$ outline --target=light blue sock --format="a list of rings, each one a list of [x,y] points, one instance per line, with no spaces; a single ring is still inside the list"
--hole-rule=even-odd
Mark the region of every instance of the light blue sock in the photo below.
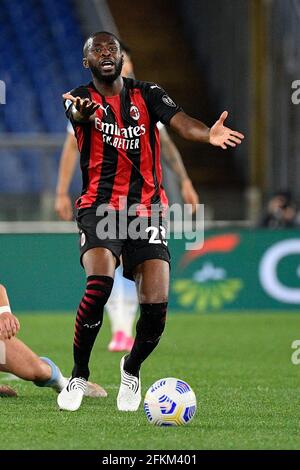
[[[39,358],[51,366],[51,377],[49,380],[42,382],[34,382],[35,385],[41,387],[51,387],[58,379],[60,374],[60,370],[59,369],[54,362],[50,359],[46,357],[41,357]]]

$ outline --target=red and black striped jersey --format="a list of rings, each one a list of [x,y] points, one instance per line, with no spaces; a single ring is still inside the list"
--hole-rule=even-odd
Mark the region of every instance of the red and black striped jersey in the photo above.
[[[85,123],[74,122],[71,111],[72,102],[65,100],[66,113],[73,126],[81,157],[80,161],[83,185],[81,194],[76,203],[76,208],[94,208],[101,204],[108,204],[116,209],[120,209],[120,198],[126,198],[128,208],[133,204],[141,204],[150,210],[151,204],[160,204],[165,207],[168,203],[166,195],[162,185],[162,173],[160,159],[160,151],[159,132],[156,125],[158,121],[168,125],[173,116],[181,110],[160,86],[153,83],[124,78],[124,85],[120,94],[113,96],[102,96],[92,83],[79,87],[69,92],[76,97],[89,98],[100,104],[95,116],[95,120]]]

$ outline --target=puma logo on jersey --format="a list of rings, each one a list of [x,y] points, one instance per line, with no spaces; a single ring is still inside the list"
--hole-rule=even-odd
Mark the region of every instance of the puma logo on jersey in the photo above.
[[[105,107],[102,106],[102,104],[100,104],[100,109],[102,109],[105,113],[106,117],[107,115],[107,111],[109,107],[109,105],[108,105]]]
[[[157,88],[160,89],[160,87],[156,85],[154,85],[149,88],[153,89]]]

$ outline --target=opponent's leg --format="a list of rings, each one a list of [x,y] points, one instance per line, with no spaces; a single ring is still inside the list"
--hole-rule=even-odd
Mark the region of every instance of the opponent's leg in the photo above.
[[[140,367],[143,361],[148,357],[158,344],[164,329],[166,317],[169,285],[169,265],[167,261],[155,259],[156,260],[148,260],[136,267],[134,276],[136,281],[137,286],[141,312],[136,328],[136,335],[133,347],[129,355],[122,358],[120,367],[121,369],[121,384],[117,400],[118,409],[124,411],[133,411],[137,410],[141,400]]]
[[[51,368],[49,364],[43,361],[21,341],[15,337],[4,341],[5,347],[5,364],[0,364],[0,371],[14,374],[24,380],[45,382],[49,380],[51,376]]]
[[[91,352],[96,338],[102,324],[104,307],[111,292],[116,261],[115,257],[109,249],[99,247],[88,250],[83,256],[83,263],[87,277],[86,289],[77,312],[73,349],[74,359],[74,365],[72,373],[72,377],[67,385],[58,396],[58,404],[61,409],[72,411],[77,410],[80,406],[83,397],[86,391],[87,381],[89,374],[89,368],[88,366]]]
[[[112,352],[125,351],[130,351],[133,345],[132,330],[138,305],[136,290],[134,283],[123,277],[122,268],[120,267],[116,270],[114,284],[111,295],[106,305],[106,309],[109,317],[112,331],[112,338],[108,346],[108,350]]]
[[[126,350],[130,352],[132,348],[134,341],[133,327],[138,309],[139,303],[135,284],[131,281],[123,278],[125,280],[124,285],[124,306],[126,323],[124,323],[124,330],[127,338],[126,345]]]
[[[62,375],[59,368],[48,358],[40,358],[28,347],[21,341],[15,337],[4,341],[5,349],[5,364],[0,364],[0,371],[14,374],[24,380],[32,381],[37,385],[43,387],[51,387],[58,391],[62,390],[67,381]]]
[[[3,341],[3,349],[5,352],[5,361],[0,363],[0,371],[13,374],[22,379],[27,381],[31,381],[36,385],[40,387],[50,387],[59,392],[66,386],[68,379],[63,376],[58,366],[50,359],[46,357],[39,357],[27,346],[21,341],[15,337],[8,340]],[[104,388],[97,384],[89,382],[88,381],[85,396],[96,398],[102,397],[106,397],[107,393]]]
[[[110,342],[108,345],[108,350],[111,352],[117,352],[125,350],[126,342],[126,335],[124,329],[126,318],[125,319],[126,313],[124,303],[124,289],[122,271],[121,266],[116,270],[115,275],[114,284],[111,295],[106,305],[106,308],[110,322],[111,329],[112,333],[112,337]]]

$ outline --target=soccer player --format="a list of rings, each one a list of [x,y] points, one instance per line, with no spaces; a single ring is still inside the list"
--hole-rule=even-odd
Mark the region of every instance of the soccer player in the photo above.
[[[13,374],[24,380],[31,381],[36,385],[42,387],[50,387],[60,392],[67,383],[67,379],[63,377],[59,368],[49,358],[45,357],[40,358],[21,341],[15,337],[20,328],[20,324],[17,318],[12,314],[6,290],[4,286],[0,284],[0,371]],[[102,387],[96,384],[89,383],[86,392],[86,396],[95,397],[106,397],[107,393]],[[0,385],[0,396],[13,396],[17,394],[9,387]]]
[[[122,358],[120,366],[121,382],[117,398],[117,408],[122,411],[134,411],[138,409],[141,399],[140,366],[157,346],[164,329],[167,310],[169,282],[170,256],[165,238],[164,214],[167,206],[167,199],[161,184],[159,134],[156,125],[159,121],[169,126],[183,138],[197,142],[203,142],[226,149],[241,143],[243,135],[224,126],[228,113],[224,112],[210,129],[203,123],[187,115],[167,94],[159,85],[121,77],[123,58],[118,38],[111,33],[98,32],[91,35],[84,44],[83,66],[91,70],[92,80],[89,84],[79,87],[64,95],[66,113],[74,128],[81,155],[81,167],[83,179],[83,190],[76,203],[78,210],[77,220],[80,236],[80,258],[86,273],[86,290],[78,308],[73,348],[74,364],[71,377],[67,385],[58,396],[58,404],[61,409],[75,411],[80,407],[89,375],[89,361],[94,342],[101,327],[104,307],[111,293],[115,269],[122,254],[124,276],[135,280],[140,304],[140,316],[137,323],[135,340],[131,352]],[[107,214],[114,215],[112,208],[119,214],[123,211],[125,201],[128,205],[126,233],[124,240],[124,221],[119,219],[120,225],[116,227],[110,226],[108,234],[104,231],[107,221]],[[138,237],[133,227],[141,227]],[[104,203],[107,210],[102,212]],[[136,212],[131,212],[133,204]]]
[[[135,287],[131,282],[123,277],[121,266],[116,270],[113,289],[106,305],[106,309],[109,317],[112,333],[112,338],[108,345],[108,350],[112,352],[127,351],[131,351],[134,342],[133,335],[133,326],[138,307],[138,301]],[[67,128],[67,134],[60,160],[56,192],[55,209],[59,217],[63,220],[73,220],[73,213],[71,199],[69,193],[70,184],[75,172],[78,156],[78,150],[77,143],[71,123],[69,122]],[[194,211],[199,201],[198,196],[188,175],[179,151],[170,137],[165,127],[159,122],[161,150],[162,157],[174,172],[180,183],[182,199],[184,203],[191,204]],[[122,76],[132,78],[134,78],[134,71],[129,48],[123,43],[121,43],[121,49],[123,56]]]

